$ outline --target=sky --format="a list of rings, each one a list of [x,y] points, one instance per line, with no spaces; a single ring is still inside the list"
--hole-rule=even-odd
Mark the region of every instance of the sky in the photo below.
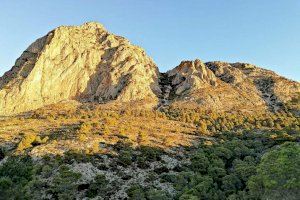
[[[161,71],[166,71],[176,66],[183,60],[193,60],[198,58],[205,62],[210,61],[244,62],[251,63],[264,68],[270,69],[282,75],[294,80],[300,81],[300,0],[184,0],[56,0],[47,1],[35,0],[0,0],[0,76],[14,65],[15,61],[28,46],[37,39],[56,27],[62,25],[79,25],[89,21],[96,21],[101,23],[112,33],[126,37],[133,44],[140,46],[146,50],[147,54],[151,56]]]

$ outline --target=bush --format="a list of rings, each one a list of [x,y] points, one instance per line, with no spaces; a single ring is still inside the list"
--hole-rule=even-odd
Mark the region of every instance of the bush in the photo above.
[[[124,150],[120,152],[118,158],[118,163],[119,163],[124,166],[127,166],[132,164],[132,152],[129,150],[125,151],[127,150]]]
[[[139,148],[139,149],[141,153],[140,157],[141,156],[144,157],[146,160],[150,162],[157,161],[161,160],[161,157],[160,157],[162,154],[163,153],[162,150],[155,148],[154,148],[147,146],[143,146]]]
[[[147,191],[146,195],[148,200],[171,200],[170,196],[169,198],[165,191],[154,189],[149,189],[151,190]]]
[[[300,194],[300,168],[299,170],[300,162],[300,145],[296,143],[286,143],[275,149],[267,153],[263,156],[262,160],[257,169],[257,173],[255,176],[251,177],[248,183],[248,186],[252,195],[258,198],[265,199],[297,199]]]
[[[146,200],[146,196],[144,192],[144,190],[141,186],[137,185],[133,185],[133,186],[129,188],[126,192],[129,198],[129,200]]]
[[[32,147],[32,143],[36,140],[37,135],[34,133],[29,133],[31,134],[26,134],[22,139],[18,145],[17,150],[18,151],[23,151],[25,149]]]
[[[109,190],[109,182],[103,174],[98,174],[94,179],[94,180],[90,185],[86,193],[86,196],[90,198],[93,198],[97,196],[105,197],[106,194]]]
[[[206,153],[199,151],[201,152],[199,152],[192,156],[191,161],[191,170],[195,171],[196,172],[204,173],[206,172],[209,165],[209,161],[205,154]]]
[[[47,136],[42,139],[41,138],[41,137],[34,133],[29,133],[31,134],[26,134],[22,139],[18,145],[17,150],[17,151],[21,152],[35,145],[43,144],[47,142],[49,138],[47,137],[49,136]]]
[[[25,186],[33,179],[34,173],[34,167],[31,158],[27,157],[10,157],[7,161],[0,165],[0,192],[1,196],[0,198],[5,199],[21,199],[28,198],[24,195],[26,192],[26,188]]]
[[[56,198],[63,200],[75,199],[77,191],[78,186],[77,183],[78,180],[81,176],[81,174],[73,172],[67,166],[63,165],[59,168],[59,172],[53,179],[52,184],[50,190],[55,199]]]

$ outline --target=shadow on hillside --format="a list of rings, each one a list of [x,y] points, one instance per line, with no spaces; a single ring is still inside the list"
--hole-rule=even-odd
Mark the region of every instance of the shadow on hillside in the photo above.
[[[265,102],[268,107],[269,111],[274,112],[284,109],[284,104],[280,100],[275,93],[274,89],[275,85],[275,81],[270,77],[264,77],[259,79],[255,82],[255,84],[257,89],[261,92],[261,96],[262,98]]]

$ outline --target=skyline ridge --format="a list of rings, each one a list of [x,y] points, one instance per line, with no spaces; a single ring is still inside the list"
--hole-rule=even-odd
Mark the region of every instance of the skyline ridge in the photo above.
[[[177,66],[181,60],[192,60],[199,58],[205,62],[217,60],[229,62],[248,62],[266,68],[291,79],[299,81],[300,74],[299,70],[300,62],[296,55],[300,50],[300,26],[299,21],[300,15],[298,11],[300,7],[299,1],[280,2],[264,1],[239,2],[235,1],[223,3],[217,3],[209,1],[200,1],[178,2],[171,1],[157,2],[146,2],[130,0],[129,4],[108,2],[95,2],[88,4],[83,1],[76,1],[71,4],[55,0],[50,2],[40,2],[33,0],[31,4],[20,2],[3,1],[0,15],[1,19],[0,24],[3,28],[0,34],[0,43],[3,48],[0,49],[0,75],[12,67],[16,59],[29,44],[50,30],[61,25],[72,25],[81,24],[88,21],[99,21],[109,30],[130,40],[135,45],[142,46],[163,72]],[[11,10],[18,10],[18,12],[11,12]],[[56,11],[54,15],[52,10]]]
[[[198,59],[204,62],[205,63],[214,62],[218,62],[235,63],[242,63],[254,65],[257,67],[263,68],[274,72],[290,80],[298,82],[300,81],[300,77],[298,81],[296,78],[285,76],[276,71],[271,68],[267,66],[262,66],[255,64],[257,63],[252,63],[238,60],[236,61],[218,60],[203,60],[200,56],[196,57],[193,59],[182,59],[177,65],[173,66],[170,67],[164,70],[162,69],[163,67],[158,65],[152,57],[150,56],[154,61],[154,62],[157,66],[159,68],[160,72],[164,72],[163,73],[168,71],[171,70],[177,66],[182,62],[187,61],[197,60]],[[86,24],[96,24],[100,25],[103,29],[108,31],[110,33],[115,34],[106,29],[106,26],[102,23],[98,21],[88,21],[81,24],[73,25],[61,25],[54,28],[47,32],[47,34],[61,27],[67,27],[82,26]],[[15,65],[13,65],[5,71],[1,69],[0,70],[0,77],[1,77]],[[132,45],[135,45],[143,48],[144,47],[135,44],[131,42]],[[40,38],[42,37],[39,37],[39,38],[33,41],[32,43]],[[16,58],[15,61],[16,62],[18,58]],[[116,36],[121,36],[119,35],[118,35]],[[29,44],[28,47],[30,46]]]

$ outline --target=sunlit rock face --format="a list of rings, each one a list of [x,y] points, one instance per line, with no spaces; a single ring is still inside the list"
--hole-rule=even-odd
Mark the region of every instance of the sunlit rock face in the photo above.
[[[175,93],[178,95],[182,94],[186,92],[190,92],[191,90],[195,90],[206,87],[210,86],[214,86],[218,83],[216,83],[216,78],[214,74],[210,69],[205,66],[205,64],[198,59],[194,60],[196,61],[184,61],[180,63],[180,65],[169,71],[167,73],[169,77],[172,77],[172,84],[175,88]]]
[[[38,108],[50,104],[65,100],[73,99],[86,102],[88,101],[105,102],[113,100],[123,102],[146,99],[157,100],[157,95],[160,91],[158,84],[158,69],[154,63],[141,48],[130,44],[125,38],[111,34],[100,23],[87,23],[81,26],[61,26],[50,32],[45,36],[39,39],[29,46],[17,60],[13,68],[0,78],[0,115],[6,115],[18,113]]]
[[[172,70],[167,72],[169,79],[171,79],[171,87],[170,91],[174,91],[175,95],[171,103],[176,106],[191,108],[200,108],[206,110],[213,110],[222,112],[226,111],[235,112],[252,112],[277,111],[283,109],[287,103],[294,99],[297,99],[300,95],[300,83],[284,78],[269,70],[263,69],[248,63],[241,63],[211,62],[204,63],[197,59],[194,61],[184,61]]]

